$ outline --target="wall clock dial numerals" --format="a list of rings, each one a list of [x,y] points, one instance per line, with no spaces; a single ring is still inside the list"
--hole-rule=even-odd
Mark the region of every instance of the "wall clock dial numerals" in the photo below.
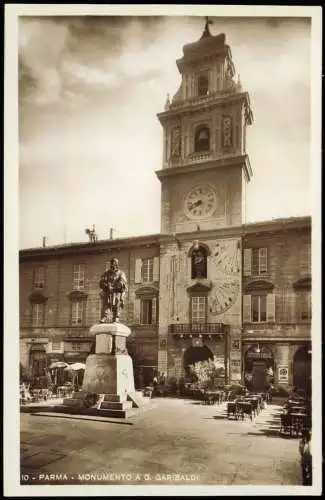
[[[231,240],[227,242],[218,242],[215,247],[214,254],[217,272],[215,296],[212,303],[212,314],[218,315],[223,313],[232,307],[238,297],[240,289],[240,275],[241,257],[239,240]]]
[[[236,300],[239,293],[239,282],[236,278],[236,280],[225,281],[221,282],[217,286],[216,296],[213,301],[212,312],[215,314],[219,314],[223,313],[232,307]]]
[[[196,187],[189,191],[185,198],[184,203],[184,208],[185,212],[188,217],[193,219],[197,219],[205,217],[212,215],[216,208],[216,195],[213,189],[208,185],[202,185]]]

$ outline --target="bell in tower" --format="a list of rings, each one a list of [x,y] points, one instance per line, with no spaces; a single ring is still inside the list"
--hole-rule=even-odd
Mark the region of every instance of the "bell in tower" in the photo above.
[[[186,44],[183,48],[183,56],[176,61],[181,78],[180,87],[158,118],[163,127],[164,140],[162,169],[156,172],[162,184],[163,198],[161,229],[164,232],[193,232],[199,223],[201,230],[240,225],[244,222],[245,185],[251,180],[252,172],[246,148],[246,128],[254,122],[248,93],[243,90],[232,59],[232,52],[223,33],[215,35],[211,34],[212,19],[206,18],[202,35],[196,42]]]

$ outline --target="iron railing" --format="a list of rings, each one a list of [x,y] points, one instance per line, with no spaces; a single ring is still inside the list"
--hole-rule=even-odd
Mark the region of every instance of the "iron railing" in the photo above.
[[[221,334],[226,333],[225,324],[221,323],[176,323],[169,325],[169,333],[174,334]]]

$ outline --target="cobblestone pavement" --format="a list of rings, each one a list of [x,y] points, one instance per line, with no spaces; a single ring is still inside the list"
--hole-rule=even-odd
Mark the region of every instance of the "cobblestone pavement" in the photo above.
[[[226,404],[206,406],[194,401],[175,399],[154,399],[151,408],[122,422],[89,417],[80,418],[76,416],[48,414],[21,414],[21,471],[24,478],[23,484],[90,484],[157,484],[245,485],[301,485],[298,445],[298,440],[279,437],[279,407],[271,404],[251,422],[247,417],[244,421],[226,420]]]

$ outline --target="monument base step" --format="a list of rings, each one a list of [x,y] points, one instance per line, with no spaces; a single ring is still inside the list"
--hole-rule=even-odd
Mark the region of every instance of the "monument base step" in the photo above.
[[[108,402],[115,402],[122,403],[127,401],[127,394],[118,395],[114,394],[105,394],[103,400],[103,401]]]
[[[69,409],[75,413],[82,413],[86,411],[95,412],[99,415],[104,415],[108,417],[123,419],[135,414],[143,407],[148,405],[150,398],[144,397],[141,391],[137,391],[133,393],[120,395],[114,394],[100,394],[99,399],[95,405],[89,408],[84,407],[84,401],[87,393],[83,391],[73,393],[72,397],[63,399],[63,403],[62,408]]]
[[[135,392],[131,394],[131,393],[127,395],[127,397],[128,401],[132,401],[132,404],[134,408],[140,408],[149,403],[150,402],[150,398],[148,397],[143,396],[143,395],[142,391],[135,391]]]
[[[100,403],[99,409],[115,410],[127,410],[132,408],[132,401],[117,402],[107,401],[104,400],[101,404]]]

